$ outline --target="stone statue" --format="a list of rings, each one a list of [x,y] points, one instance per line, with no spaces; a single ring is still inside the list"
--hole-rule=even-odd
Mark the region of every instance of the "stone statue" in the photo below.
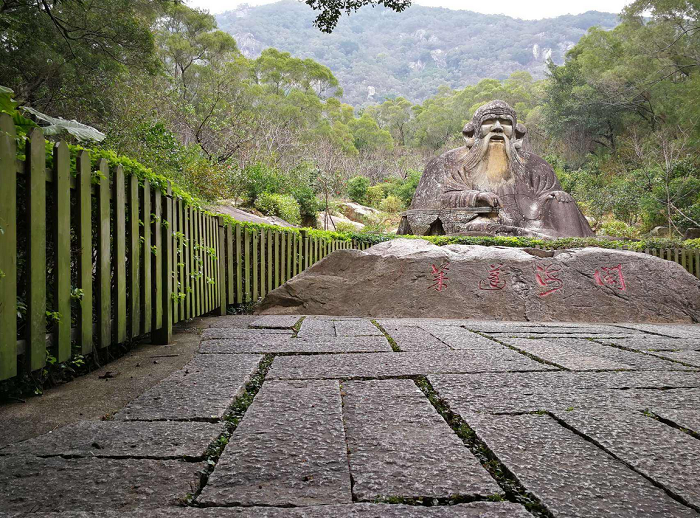
[[[552,167],[540,157],[521,149],[526,131],[525,125],[517,122],[516,113],[507,103],[496,99],[480,107],[463,130],[466,146],[448,151],[428,164],[415,192],[410,209],[404,214],[398,234],[426,235],[474,233],[493,235],[527,236],[545,238],[594,236],[591,228],[572,197],[562,189]]]

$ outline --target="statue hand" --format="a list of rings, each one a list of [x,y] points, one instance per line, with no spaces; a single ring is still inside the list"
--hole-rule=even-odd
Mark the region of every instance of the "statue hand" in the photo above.
[[[499,197],[495,193],[489,192],[479,192],[476,197],[476,201],[478,206],[486,206],[495,207],[499,207],[501,204]]]
[[[551,200],[563,203],[568,203],[575,202],[574,198],[568,193],[564,191],[553,191],[543,195],[540,200],[545,203]]]

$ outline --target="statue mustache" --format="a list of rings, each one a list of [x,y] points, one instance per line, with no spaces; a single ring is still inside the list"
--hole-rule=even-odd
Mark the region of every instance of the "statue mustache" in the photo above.
[[[490,132],[485,136],[483,137],[479,143],[479,150],[478,148],[479,160],[484,158],[488,152],[488,146],[491,140],[494,136],[498,136],[504,139],[506,155],[509,161],[512,160],[512,140],[504,133],[500,133]]]

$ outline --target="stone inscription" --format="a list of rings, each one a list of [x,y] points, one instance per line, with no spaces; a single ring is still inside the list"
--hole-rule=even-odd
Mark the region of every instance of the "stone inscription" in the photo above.
[[[505,273],[502,270],[504,264],[492,264],[489,266],[488,279],[479,281],[479,290],[502,290],[506,285],[506,279],[501,276]]]
[[[595,271],[594,277],[597,285],[602,286],[607,286],[616,287],[620,290],[626,290],[626,286],[622,270],[622,265],[620,264],[614,267],[602,267],[598,270]]]
[[[447,288],[446,280],[449,280],[449,277],[447,277],[446,272],[449,271],[449,263],[445,263],[439,266],[439,267],[433,264],[431,266],[433,278],[433,284],[427,289],[433,289],[436,291],[440,292]]]
[[[558,276],[562,266],[551,263],[539,263],[534,265],[537,284],[545,290],[537,294],[541,297],[545,297],[550,295],[561,289],[564,285],[564,283]]]

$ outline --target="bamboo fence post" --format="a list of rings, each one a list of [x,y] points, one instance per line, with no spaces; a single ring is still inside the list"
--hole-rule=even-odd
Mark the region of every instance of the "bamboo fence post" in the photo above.
[[[71,250],[70,205],[71,201],[70,184],[70,159],[68,145],[64,142],[60,142],[53,147],[53,183],[54,211],[52,216],[54,229],[53,233],[55,248],[55,266],[56,270],[54,292],[54,301],[55,309],[61,317],[56,324],[56,358],[58,362],[63,362],[69,359],[72,353],[71,348]]]
[[[116,343],[124,343],[127,338],[127,315],[126,292],[127,285],[126,268],[126,222],[125,179],[122,166],[118,165],[114,172],[113,184],[114,230],[114,261],[115,307]]]
[[[98,249],[97,262],[97,314],[98,344],[100,348],[104,348],[111,344],[111,263],[111,255],[110,250],[111,240],[110,229],[111,225],[109,168],[106,159],[101,159],[98,164],[100,175],[98,187],[97,230]]]
[[[130,316],[129,337],[133,339],[140,334],[141,312],[141,279],[140,272],[141,254],[139,204],[139,185],[138,178],[133,174],[129,179],[129,223],[128,228],[129,258],[129,269],[128,276]]]

